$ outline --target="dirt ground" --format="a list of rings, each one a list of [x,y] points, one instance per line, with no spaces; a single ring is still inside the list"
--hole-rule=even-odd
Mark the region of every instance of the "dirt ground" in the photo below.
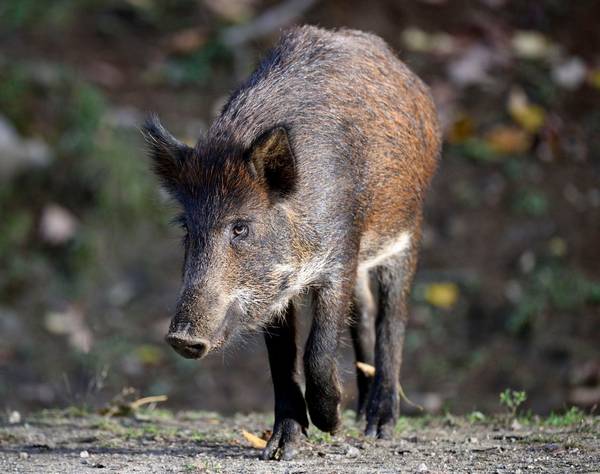
[[[0,426],[0,472],[78,473],[99,470],[122,472],[210,472],[319,473],[352,472],[366,473],[417,472],[461,473],[466,472],[515,473],[544,472],[600,472],[600,417],[586,417],[573,424],[550,426],[547,421],[534,420],[509,423],[500,419],[477,421],[449,416],[442,417],[400,418],[395,440],[387,442],[365,440],[351,413],[345,413],[343,430],[333,437],[316,431],[312,428],[296,459],[288,462],[258,460],[259,450],[252,447],[242,435],[243,430],[265,436],[272,420],[270,416],[256,414],[224,418],[210,412],[182,412],[176,415],[163,412],[129,418],[112,418],[73,412],[40,412],[13,424]]]

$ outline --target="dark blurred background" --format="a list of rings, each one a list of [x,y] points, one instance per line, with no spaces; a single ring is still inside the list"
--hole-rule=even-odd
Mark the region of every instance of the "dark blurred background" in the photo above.
[[[381,35],[432,88],[444,129],[445,145],[442,164],[427,203],[422,257],[413,296],[411,327],[407,336],[402,384],[409,397],[432,411],[497,410],[499,392],[508,387],[527,391],[527,406],[540,414],[574,404],[589,408],[600,401],[600,28],[600,3],[595,1],[423,0],[419,1],[291,0],[282,2],[254,0],[1,0],[0,9],[0,409],[29,409],[77,404],[99,406],[130,385],[144,395],[168,394],[167,407],[234,411],[271,410],[272,396],[266,355],[259,335],[199,363],[181,359],[162,341],[178,290],[181,252],[179,232],[168,224],[174,209],[150,173],[138,128],[147,112],[156,110],[174,134],[193,144],[214,117],[230,91],[245,77],[284,27],[302,23],[363,29]],[[354,372],[348,335],[341,353],[347,400],[353,407]]]

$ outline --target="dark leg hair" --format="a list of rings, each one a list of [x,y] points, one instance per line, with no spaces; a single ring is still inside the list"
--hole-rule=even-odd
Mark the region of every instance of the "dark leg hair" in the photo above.
[[[285,460],[291,459],[295,453],[297,443],[302,433],[306,434],[308,423],[304,398],[297,380],[297,370],[296,366],[297,350],[295,335],[295,309],[291,301],[283,318],[279,318],[265,329],[265,339],[269,357],[275,396],[275,420],[272,436],[262,454],[262,459],[273,459],[279,457]]]
[[[368,271],[358,275],[355,289],[350,321],[350,329],[355,355],[356,362],[362,362],[374,366],[375,324],[374,319],[376,310],[371,289],[369,285],[369,276]],[[365,413],[372,377],[367,375],[357,367],[356,369],[358,392],[357,419],[362,419]]]
[[[411,249],[407,253],[396,257],[376,269],[376,274],[379,286],[379,306],[376,321],[375,365],[376,372],[371,391],[367,409],[367,420],[366,435],[382,438],[391,438],[398,417],[400,396],[399,382],[406,323],[408,318],[407,301],[409,297],[417,260],[417,245],[413,242],[418,242],[418,235],[412,235]]]
[[[340,409],[341,391],[337,368],[337,353],[341,332],[345,325],[350,309],[355,270],[353,268],[342,275],[336,275],[328,285],[315,290],[315,313],[304,356],[306,387],[305,397],[311,420],[318,429],[327,432],[334,432],[338,429],[340,422]]]

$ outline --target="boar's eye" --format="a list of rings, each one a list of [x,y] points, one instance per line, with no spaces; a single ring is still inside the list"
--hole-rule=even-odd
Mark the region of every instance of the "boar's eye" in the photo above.
[[[244,239],[248,236],[249,232],[248,224],[244,222],[237,222],[232,225],[231,230],[231,241],[233,242]]]

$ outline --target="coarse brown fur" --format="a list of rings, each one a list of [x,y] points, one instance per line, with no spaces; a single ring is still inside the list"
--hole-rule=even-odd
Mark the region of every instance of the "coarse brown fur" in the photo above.
[[[275,392],[275,427],[263,457],[290,459],[299,435],[308,427],[307,409],[314,424],[324,431],[335,431],[339,424],[340,389],[335,359],[341,330],[350,323],[357,360],[376,364],[374,381],[359,373],[359,414],[366,413],[368,435],[389,437],[398,414],[400,367],[407,311],[407,299],[416,265],[423,200],[440,155],[440,137],[434,104],[426,86],[374,35],[352,30],[329,31],[308,26],[288,30],[250,78],[233,94],[207,133],[193,149],[178,142],[153,118],[142,129],[150,145],[157,175],[182,206],[181,221],[186,230],[183,292],[167,339],[183,356],[199,358],[243,329],[264,327]],[[295,311],[292,298],[311,291],[316,311],[304,355],[306,389],[303,395],[296,374]],[[375,279],[378,297],[371,296],[370,277]]]

